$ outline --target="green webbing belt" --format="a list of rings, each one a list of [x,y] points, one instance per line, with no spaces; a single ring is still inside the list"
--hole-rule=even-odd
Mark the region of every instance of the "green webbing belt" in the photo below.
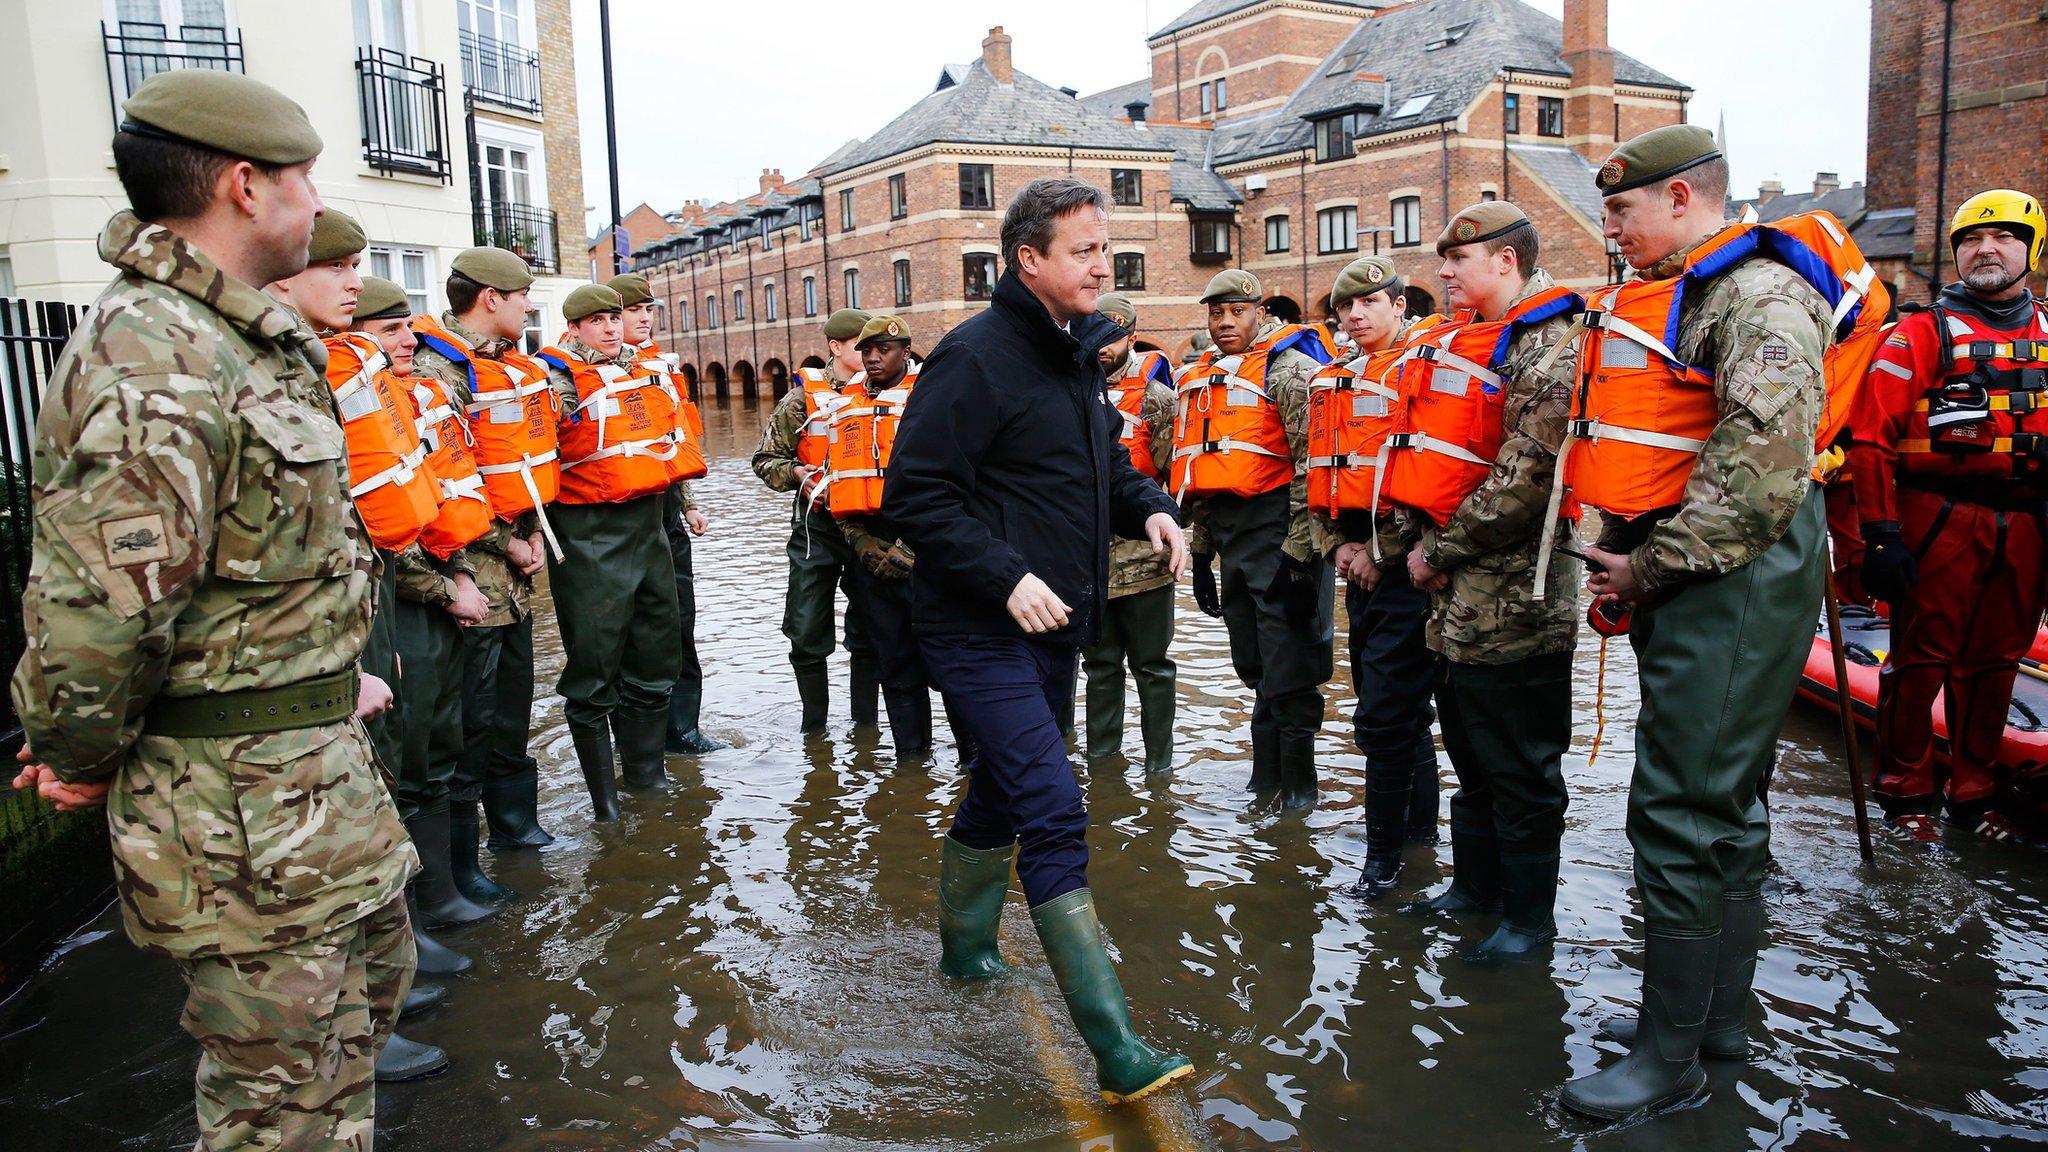
[[[354,666],[339,672],[278,688],[254,689],[187,697],[157,697],[146,710],[144,731],[151,735],[171,737],[228,737],[270,733],[320,726],[349,718],[355,712],[359,679]]]

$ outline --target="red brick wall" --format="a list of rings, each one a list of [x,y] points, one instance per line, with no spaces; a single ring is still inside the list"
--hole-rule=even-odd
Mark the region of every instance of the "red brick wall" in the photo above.
[[[1228,122],[1235,117],[1272,111],[1267,101],[1288,99],[1320,66],[1280,57],[1326,58],[1356,26],[1356,18],[1320,19],[1308,13],[1255,7],[1237,14],[1229,21],[1193,34],[1185,33],[1151,42],[1153,119]],[[1196,84],[1227,73],[1229,103],[1219,114],[1203,118]],[[1181,86],[1177,110],[1175,94],[1176,68]]]

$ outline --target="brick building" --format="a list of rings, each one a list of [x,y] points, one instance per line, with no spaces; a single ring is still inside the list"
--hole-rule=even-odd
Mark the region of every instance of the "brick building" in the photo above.
[[[974,64],[945,66],[926,98],[865,139],[852,141],[793,182],[769,170],[754,197],[711,206],[693,202],[667,217],[675,232],[634,253],[660,299],[660,339],[681,353],[687,376],[709,395],[781,393],[792,369],[818,355],[818,319],[844,304],[904,313],[923,348],[982,306],[997,275],[999,221],[1011,195],[1033,178],[1071,173],[1110,190],[1114,281],[1139,300],[1143,333],[1176,353],[1203,324],[1199,289],[1219,267],[1244,266],[1260,274],[1274,304],[1320,318],[1334,273],[1361,252],[1387,252],[1416,284],[1434,285],[1434,239],[1450,215],[1481,198],[1513,198],[1539,225],[1547,269],[1570,285],[1602,284],[1617,271],[1599,231],[1594,172],[1617,138],[1682,120],[1690,89],[1608,45],[1605,0],[1567,0],[1562,23],[1517,0],[1203,0],[1148,38],[1152,75],[1085,98],[1014,71],[1009,36],[993,28]]]
[[[2048,12],[2034,0],[1872,0],[1867,160],[1869,213],[1856,238],[1903,300],[1930,299],[1939,281],[1954,279],[1946,238],[1948,220],[1963,199],[1988,188],[2009,187],[2048,196],[2048,152],[2044,152],[2044,121],[2048,110]]]

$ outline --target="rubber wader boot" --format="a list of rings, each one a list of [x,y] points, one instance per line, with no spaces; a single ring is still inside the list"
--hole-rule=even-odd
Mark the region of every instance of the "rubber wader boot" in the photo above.
[[[1085,758],[1090,761],[1103,760],[1118,754],[1121,750],[1125,705],[1121,679],[1110,690],[1096,690],[1091,686],[1085,697]],[[1120,678],[1123,670],[1119,667],[1117,671]]]
[[[1501,904],[1499,842],[1497,837],[1461,828],[1453,823],[1452,830],[1453,877],[1449,886],[1440,894],[1426,901],[1403,906],[1402,912],[1417,914],[1488,912],[1498,910]]]
[[[879,724],[878,699],[880,688],[879,681],[871,664],[864,661],[854,661],[850,671],[850,715],[853,724],[858,727],[876,728]]]
[[[418,960],[416,971],[422,977],[451,977],[465,974],[473,968],[474,962],[471,958],[440,943],[425,930],[414,892],[416,881],[407,887],[406,894],[409,916],[413,926]]]
[[[621,706],[610,714],[610,725],[617,744],[620,767],[624,785],[629,789],[646,790],[664,788],[668,783],[665,747],[666,709],[627,709]]]
[[[932,719],[928,692],[923,688],[909,690],[889,690],[883,693],[897,762],[927,756],[932,751]]]
[[[1405,835],[1405,839],[1410,843],[1434,845],[1439,842],[1438,822],[1439,818],[1440,783],[1435,743],[1426,723],[1421,734],[1412,770]]]
[[[666,731],[665,750],[669,753],[684,755],[701,755],[731,747],[729,743],[702,733],[699,726],[701,707],[701,685],[686,687],[679,683],[672,691]]]
[[[400,1019],[410,1018],[427,1012],[440,1005],[446,998],[446,988],[435,984],[415,982],[409,990],[401,1005]]]
[[[802,707],[800,730],[807,734],[820,732],[825,728],[829,704],[829,682],[826,672],[803,672],[796,674],[796,683]]]
[[[1252,736],[1253,768],[1248,790],[1256,794],[1272,792],[1280,787],[1279,740],[1277,732],[1253,729]]]
[[[970,849],[949,835],[943,837],[939,890],[941,955],[940,968],[945,975],[958,979],[984,979],[1004,974],[1008,970],[998,948],[999,925],[1015,855],[1015,846],[985,850]]]
[[[466,897],[480,904],[503,904],[517,899],[517,893],[498,884],[482,871],[479,861],[480,829],[476,802],[451,799],[449,844],[451,873],[456,886]]]
[[[1759,896],[1742,899],[1724,898],[1723,927],[1716,959],[1715,983],[1705,1033],[1701,1043],[1701,1056],[1708,1059],[1739,1060],[1748,1056],[1747,1021],[1756,964],[1764,920],[1764,902]],[[1617,1017],[1601,1024],[1599,1035],[1633,1047],[1638,1031],[1636,1017]]]
[[[1502,853],[1500,882],[1503,918],[1499,926],[1486,940],[1463,953],[1466,962],[1483,965],[1496,965],[1548,958],[1557,934],[1554,911],[1559,869],[1559,855]]]
[[[538,787],[537,769],[528,769],[517,776],[487,778],[481,785],[481,801],[489,832],[487,847],[494,852],[546,847],[554,842],[554,837],[539,826],[537,817]]]
[[[601,724],[573,724],[569,725],[573,745],[593,805],[594,821],[602,823],[618,820],[617,785],[612,740],[608,726]]]
[[[1664,1111],[1705,1097],[1708,1082],[1698,1059],[1714,985],[1719,936],[1677,937],[1650,933],[1646,939],[1642,997],[1636,1041],[1628,1055],[1610,1067],[1565,1084],[1560,1100],[1570,1110],[1605,1121]]]
[[[446,806],[418,813],[405,824],[421,859],[421,870],[417,877],[418,901],[422,924],[430,929],[471,923],[497,914],[497,906],[473,902],[455,884],[451,866],[450,839],[450,815]]]
[[[1170,772],[1173,766],[1176,689],[1173,683],[1172,682],[1140,683],[1138,690],[1141,712],[1141,729],[1145,752],[1145,770],[1148,774]]]
[[[1099,1085],[1104,1100],[1111,1105],[1141,1098],[1193,1073],[1187,1057],[1157,1052],[1133,1032],[1127,1002],[1104,943],[1090,890],[1082,887],[1055,898],[1031,910],[1032,919],[1074,1023],[1096,1059]]]
[[[374,1080],[378,1083],[396,1083],[416,1080],[438,1075],[448,1068],[449,1062],[445,1052],[440,1048],[411,1041],[393,1032],[379,1050],[374,1061]]]
[[[1352,889],[1354,894],[1367,900],[1378,899],[1396,886],[1402,865],[1401,855],[1405,828],[1410,809],[1405,776],[1399,779],[1388,778],[1406,772],[1406,767],[1381,758],[1368,759],[1366,774],[1365,820],[1367,856],[1359,879]]]
[[[1310,811],[1317,805],[1318,785],[1315,757],[1314,738],[1310,737],[1284,738],[1280,741],[1280,768],[1282,791],[1282,806],[1285,811]]]

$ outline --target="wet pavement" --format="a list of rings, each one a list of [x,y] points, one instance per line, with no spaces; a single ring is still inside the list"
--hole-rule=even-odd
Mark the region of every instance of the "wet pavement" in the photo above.
[[[526,896],[509,914],[446,937],[479,960],[479,974],[455,982],[449,1003],[404,1032],[448,1049],[455,1067],[437,1079],[380,1090],[380,1149],[1151,1149],[1210,1148],[1967,1149],[2048,1142],[2048,855],[1984,847],[1928,862],[1881,842],[1877,867],[1858,869],[1846,779],[1828,714],[1797,704],[1784,732],[1773,809],[1780,879],[1772,896],[1752,1062],[1710,1068],[1710,1104],[1612,1132],[1561,1117],[1554,1089],[1619,1054],[1594,1036],[1600,1019],[1633,1008],[1639,936],[1623,835],[1634,677],[1624,642],[1608,652],[1605,744],[1591,765],[1598,644],[1582,643],[1558,947],[1549,966],[1475,970],[1456,956],[1491,925],[1416,920],[1345,895],[1362,858],[1363,760],[1348,743],[1349,688],[1334,682],[1321,745],[1323,800],[1306,820],[1247,811],[1249,698],[1230,673],[1222,627],[1181,604],[1179,770],[1151,780],[1119,761],[1085,769],[1096,894],[1141,1031],[1195,1060],[1191,1086],[1116,1113],[1099,1107],[1089,1057],[1069,1023],[1014,886],[1003,935],[1016,975],[983,986],[957,987],[936,973],[937,843],[960,789],[949,747],[930,765],[896,765],[884,734],[849,731],[842,692],[826,738],[801,740],[780,632],[788,498],[766,493],[745,465],[767,402],[707,408],[714,472],[696,490],[714,528],[697,546],[707,728],[736,746],[698,761],[672,757],[670,794],[632,797],[618,826],[591,826],[557,699],[537,702],[535,730],[553,849],[495,858],[492,874]],[[26,1150],[189,1147],[193,1045],[175,1024],[183,990],[171,964],[136,953],[109,911],[77,936],[0,1011],[0,1147]],[[1401,898],[1439,883],[1449,847],[1411,849]],[[559,666],[559,647],[542,628],[543,688]]]

